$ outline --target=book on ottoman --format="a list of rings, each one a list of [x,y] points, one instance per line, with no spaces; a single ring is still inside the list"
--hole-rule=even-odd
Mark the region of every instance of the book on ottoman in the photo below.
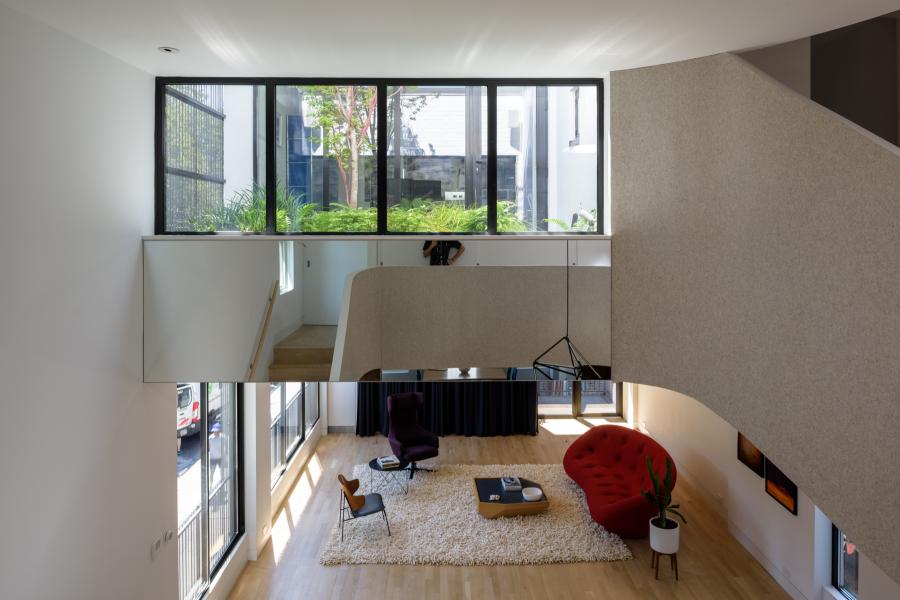
[[[517,477],[501,477],[501,485],[504,492],[521,491],[522,487],[520,479]]]

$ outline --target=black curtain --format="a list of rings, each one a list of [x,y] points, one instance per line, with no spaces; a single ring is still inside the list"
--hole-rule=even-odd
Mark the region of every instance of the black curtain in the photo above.
[[[490,436],[520,434],[536,435],[538,423],[537,398],[537,386],[535,382],[490,381],[484,382],[366,382],[358,384],[356,435],[367,436],[377,433],[388,434],[387,396],[396,393],[418,391],[423,393],[424,409],[419,416],[421,425],[438,435]]]

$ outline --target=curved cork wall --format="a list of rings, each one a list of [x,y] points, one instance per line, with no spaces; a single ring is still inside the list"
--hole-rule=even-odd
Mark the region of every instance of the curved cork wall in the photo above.
[[[888,524],[900,508],[900,203],[900,156],[899,151],[779,84],[734,55],[721,55],[685,62],[611,74],[611,110],[613,262],[612,350],[614,379],[667,387],[697,398],[748,436],[890,576],[900,581],[900,535]]]
[[[469,365],[483,367],[530,366],[535,358],[564,334],[566,313],[566,267],[543,266],[539,267],[378,267],[362,270],[349,278],[344,294],[331,375],[331,381],[356,381],[372,369],[450,368]],[[570,338],[594,365],[610,365],[610,267],[570,267]],[[554,359],[563,360],[561,351]]]

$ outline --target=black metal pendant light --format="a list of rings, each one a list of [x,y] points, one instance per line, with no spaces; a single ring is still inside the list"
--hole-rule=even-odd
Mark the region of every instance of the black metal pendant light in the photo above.
[[[576,380],[591,379],[604,379],[595,367],[591,365],[569,336],[569,295],[570,275],[569,242],[566,239],[566,318],[565,335],[559,339],[533,361],[532,369],[548,380],[555,379],[554,374],[565,374]],[[569,363],[555,363],[544,361],[545,357],[561,344],[565,344],[566,349],[569,359]]]

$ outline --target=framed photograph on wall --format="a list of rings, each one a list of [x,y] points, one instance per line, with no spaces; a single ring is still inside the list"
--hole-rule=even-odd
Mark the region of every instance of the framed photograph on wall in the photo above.
[[[737,446],[737,454],[738,460],[744,464],[760,477],[765,477],[765,457],[761,451],[745,436],[738,431]]]
[[[770,461],[766,458],[765,463],[765,484],[766,492],[794,515],[798,515],[798,489],[796,485]]]

